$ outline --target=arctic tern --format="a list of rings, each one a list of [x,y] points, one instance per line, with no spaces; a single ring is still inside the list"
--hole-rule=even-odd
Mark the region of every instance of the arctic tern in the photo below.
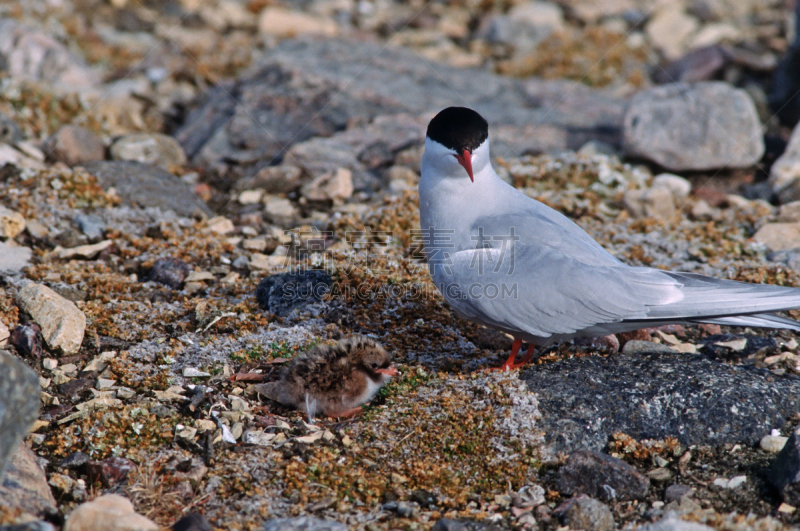
[[[468,108],[450,107],[441,111],[429,122],[422,160],[419,200],[422,241],[432,279],[447,301],[462,318],[508,333],[515,338],[510,357],[499,369],[516,369],[531,360],[534,347],[577,337],[594,337],[668,324],[705,323],[800,330],[800,322],[772,313],[800,308],[800,289],[717,279],[693,273],[667,271],[628,265],[617,259],[570,219],[509,185],[495,173],[490,161],[488,123],[480,114]],[[527,354],[519,363],[515,362],[523,340],[530,343]]]

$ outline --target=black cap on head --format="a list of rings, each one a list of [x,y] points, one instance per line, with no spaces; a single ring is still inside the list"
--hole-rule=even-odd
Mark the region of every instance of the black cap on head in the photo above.
[[[471,109],[463,107],[449,107],[439,112],[430,122],[427,129],[427,136],[437,142],[460,153],[466,149],[471,152],[484,142],[488,137],[488,122],[479,114]]]

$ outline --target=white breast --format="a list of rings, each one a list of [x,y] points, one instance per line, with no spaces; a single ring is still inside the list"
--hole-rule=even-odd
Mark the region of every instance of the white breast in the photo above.
[[[349,408],[357,407],[370,401],[377,393],[383,385],[381,382],[376,382],[370,378],[366,377],[367,384],[364,391],[353,399],[351,403],[344,403]]]

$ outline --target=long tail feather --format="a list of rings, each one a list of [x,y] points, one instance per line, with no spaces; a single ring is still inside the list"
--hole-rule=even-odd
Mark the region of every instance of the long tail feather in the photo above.
[[[788,329],[800,332],[800,322],[792,319],[772,314],[753,314],[751,315],[737,316],[713,319],[703,319],[701,322],[720,325],[750,327],[757,327],[781,329]]]

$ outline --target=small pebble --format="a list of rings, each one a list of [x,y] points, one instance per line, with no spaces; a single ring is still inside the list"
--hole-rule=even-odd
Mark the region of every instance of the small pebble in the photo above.
[[[397,511],[398,516],[405,518],[410,518],[414,513],[414,507],[407,503],[403,502],[399,502],[397,506],[396,513]]]
[[[190,271],[189,265],[177,258],[171,257],[157,259],[146,279],[150,281],[154,281],[168,286],[174,289],[178,289],[184,282]]]
[[[687,485],[679,484],[674,484],[666,488],[665,494],[665,501],[668,503],[678,500],[683,497],[692,495],[694,491],[693,488]]]
[[[760,447],[765,451],[776,454],[780,452],[783,448],[788,440],[788,437],[781,436],[777,435],[768,435],[763,437],[760,441]]]

